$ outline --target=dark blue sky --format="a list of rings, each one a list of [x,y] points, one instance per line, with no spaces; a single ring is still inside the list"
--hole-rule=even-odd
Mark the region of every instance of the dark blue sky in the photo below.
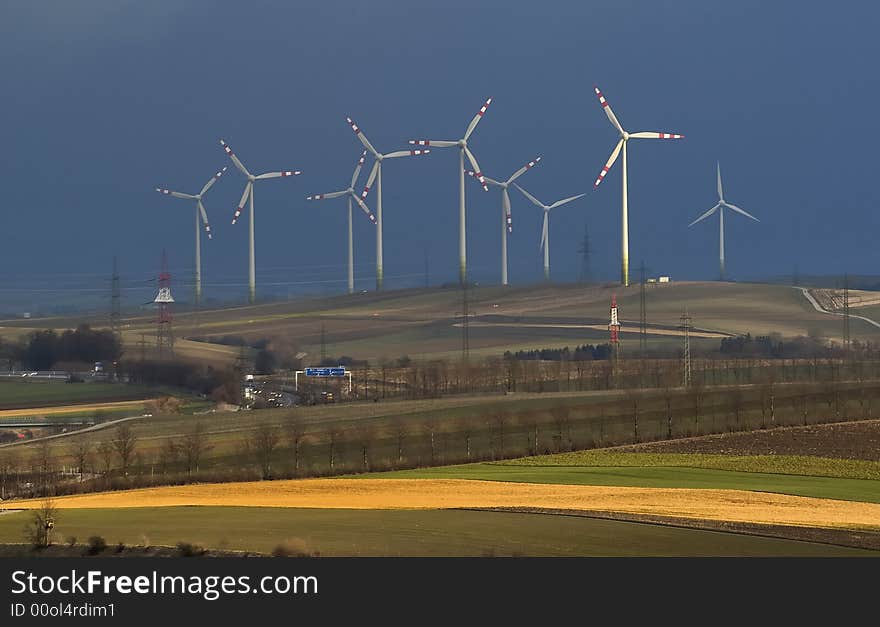
[[[715,203],[714,162],[721,160],[727,198],[762,219],[761,225],[732,215],[727,221],[728,271],[740,279],[787,273],[871,273],[877,264],[875,147],[878,139],[878,9],[867,2],[654,1],[602,3],[578,1],[510,2],[323,1],[314,3],[93,0],[6,0],[0,9],[0,74],[3,94],[0,127],[4,232],[0,258],[7,279],[0,302],[27,277],[30,286],[75,285],[67,276],[107,275],[114,252],[131,280],[154,274],[163,245],[181,282],[190,276],[193,253],[191,206],[154,193],[156,184],[194,192],[227,160],[217,141],[223,136],[253,171],[300,168],[304,176],[262,183],[256,189],[258,282],[310,282],[322,290],[342,289],[344,277],[344,202],[306,203],[305,195],[344,188],[360,149],[344,118],[351,114],[380,151],[399,149],[411,138],[457,139],[487,96],[495,100],[470,142],[485,174],[501,179],[538,154],[544,161],[519,181],[546,202],[586,190],[587,198],[558,209],[550,219],[553,276],[572,280],[579,264],[576,250],[586,222],[591,232],[594,272],[600,278],[617,278],[619,261],[620,168],[617,163],[598,192],[591,185],[617,139],[591,90],[597,82],[627,130],[674,131],[688,136],[682,142],[632,141],[630,147],[631,258],[678,278],[714,278],[717,273],[717,219],[687,229],[686,224]],[[457,268],[457,152],[439,149],[426,158],[389,161],[384,178],[386,276],[390,286],[421,282],[426,250],[433,282],[455,279]],[[245,180],[232,168],[205,199],[216,237],[203,245],[206,284],[246,282],[247,223],[229,224]],[[499,281],[499,194],[468,187],[470,267],[474,280]],[[521,283],[539,278],[539,212],[514,191],[510,282]],[[358,215],[355,240],[359,287],[372,288],[375,228]]]

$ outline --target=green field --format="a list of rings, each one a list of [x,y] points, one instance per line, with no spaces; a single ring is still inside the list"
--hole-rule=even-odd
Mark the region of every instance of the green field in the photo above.
[[[325,556],[477,556],[485,554],[543,556],[877,556],[878,552],[798,541],[571,516],[459,510],[346,510],[214,507],[179,507],[100,510],[66,510],[59,516],[56,529],[63,539],[73,535],[83,544],[90,535],[102,535],[111,546],[121,541],[128,545],[174,545],[181,541],[192,542],[208,548],[233,549],[269,553],[282,542]],[[27,514],[15,513],[0,516],[0,543],[20,543]]]
[[[586,466],[539,466],[524,464],[484,463],[402,471],[360,476],[375,477],[470,479],[532,483],[664,488],[728,489],[778,493],[802,496],[880,503],[880,481],[875,480],[781,474],[656,465]],[[757,460],[752,467],[759,468]]]
[[[748,472],[854,479],[880,480],[880,462],[852,459],[842,459],[811,456],[775,455],[752,455],[618,452],[613,450],[590,450],[550,455],[535,456],[505,461],[504,465],[548,467],[687,467],[742,472]]]
[[[61,405],[92,402],[108,402],[149,398],[157,394],[157,390],[148,386],[106,383],[82,383],[14,381],[2,380],[0,384],[0,409],[12,409]]]

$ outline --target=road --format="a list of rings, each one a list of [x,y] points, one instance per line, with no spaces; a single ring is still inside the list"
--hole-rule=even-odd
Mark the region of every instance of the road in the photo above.
[[[62,433],[3,444],[0,444],[0,449],[38,441],[42,441],[72,436],[107,428],[113,426],[129,421],[152,416],[152,414],[141,414],[143,415],[132,416],[121,418],[100,423],[81,429],[77,429]]]
[[[818,312],[830,315],[843,316],[843,313],[829,311],[823,308],[812,295],[807,288],[794,288],[799,289],[808,301],[814,308]],[[880,323],[874,320],[864,316],[850,314],[850,319],[860,319],[880,329]]]

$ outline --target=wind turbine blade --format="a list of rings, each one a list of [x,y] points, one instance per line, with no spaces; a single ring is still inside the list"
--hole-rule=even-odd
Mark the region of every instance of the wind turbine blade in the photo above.
[[[720,171],[720,161],[717,164],[717,189],[720,201],[723,201],[723,196],[722,181]]]
[[[548,224],[549,210],[545,208],[543,217],[542,234],[539,248],[542,252],[547,244],[548,234]]]
[[[353,131],[366,149],[367,148],[377,159],[380,155],[375,149],[354,121],[348,116],[346,119]]]
[[[226,171],[228,166],[224,166],[221,170],[216,173],[204,186],[198,195],[200,196],[204,195],[214,184]]]
[[[363,165],[365,162],[367,152],[366,148],[362,153],[357,163],[351,179],[350,187],[353,188],[361,171]]]
[[[506,187],[502,191],[502,196],[503,208],[505,212],[505,216],[507,228],[508,233],[512,233],[512,219],[511,208],[508,190]]]
[[[624,140],[620,139],[615,148],[612,152],[608,160],[598,176],[594,184],[594,189],[597,188],[604,179],[606,175],[617,159],[623,145]]]
[[[488,186],[486,183],[486,181],[472,152],[465,145],[464,149],[465,153],[469,160],[475,172],[475,176],[480,182],[484,189],[483,190],[488,192]]]
[[[525,165],[516,171],[507,181],[508,184],[513,182],[528,170],[530,169],[539,163],[542,157],[538,156],[534,160],[529,162]]]
[[[208,239],[212,239],[212,235],[210,225],[208,219],[206,210],[200,198],[198,201],[198,206],[200,213]]]
[[[335,198],[343,196],[349,193],[349,189],[341,191],[323,194],[313,195],[306,198],[308,200],[322,200]]]
[[[220,144],[222,145],[224,150],[236,166],[243,174],[249,178],[252,176],[239,159],[231,149],[229,145],[222,139],[220,139]]]
[[[383,155],[384,158],[394,158],[412,156],[420,156],[425,155],[430,153],[430,150],[424,150],[419,149],[415,150],[408,150],[396,151]]]
[[[484,180],[489,184],[495,186],[501,186],[502,184],[495,180],[488,177],[484,176]],[[465,174],[478,180],[477,173],[473,170],[465,170]]]
[[[624,131],[606,99],[598,87],[599,86],[594,86],[594,90],[608,118],[621,135],[623,135]]]
[[[252,182],[248,181],[246,185],[239,204],[235,212],[232,220],[232,224],[234,225],[244,209],[247,199],[251,191],[252,186]]]
[[[428,146],[439,148],[454,147],[459,145],[457,141],[448,141],[442,140],[438,141],[434,140],[409,140],[409,145]]]
[[[569,197],[562,200],[557,201],[549,206],[548,210],[558,207],[573,201],[582,197],[586,195],[584,192],[575,196]]]
[[[514,182],[514,186],[524,195],[536,206],[543,209],[545,208],[545,205],[520,186]]]
[[[302,171],[296,170],[291,171],[286,171],[270,172],[259,175],[254,178],[257,180],[262,180],[282,177],[297,176],[302,174]]]
[[[156,191],[165,195],[169,195],[173,197],[192,200],[198,197],[193,195],[172,191],[164,188],[155,188]]]
[[[725,201],[723,205],[739,213],[756,221],[757,222],[761,222],[758,219],[742,209]]]
[[[358,205],[364,212],[367,216],[370,221],[375,225],[377,224],[377,220],[374,214],[370,210],[363,200],[355,194],[352,194],[352,196]]]
[[[714,206],[688,225],[690,227],[710,216],[722,205],[719,203]]]
[[[666,133],[662,132],[637,132],[629,135],[630,138],[662,139],[681,139],[685,137],[681,134]]]
[[[468,126],[463,139],[467,140],[470,136],[483,116],[487,110],[493,98],[489,98],[474,117]]]
[[[362,200],[366,198],[369,191],[377,175],[378,169],[380,165],[380,161],[376,160],[373,165],[365,186],[360,196]]]

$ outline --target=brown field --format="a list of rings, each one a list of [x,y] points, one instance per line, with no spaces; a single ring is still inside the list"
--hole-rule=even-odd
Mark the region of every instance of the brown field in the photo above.
[[[734,490],[675,489],[510,483],[466,480],[374,479],[308,479],[298,480],[179,486],[62,497],[54,501],[60,509],[192,506],[228,506],[351,509],[429,509],[523,507],[563,510],[616,512],[677,518],[794,526],[880,530],[880,504],[843,501]],[[15,502],[15,508],[39,508],[41,500]]]
[[[779,428],[762,431],[731,433],[621,447],[622,451],[662,453],[686,453],[745,455],[795,455],[875,461],[880,461],[880,420],[865,421]]]

